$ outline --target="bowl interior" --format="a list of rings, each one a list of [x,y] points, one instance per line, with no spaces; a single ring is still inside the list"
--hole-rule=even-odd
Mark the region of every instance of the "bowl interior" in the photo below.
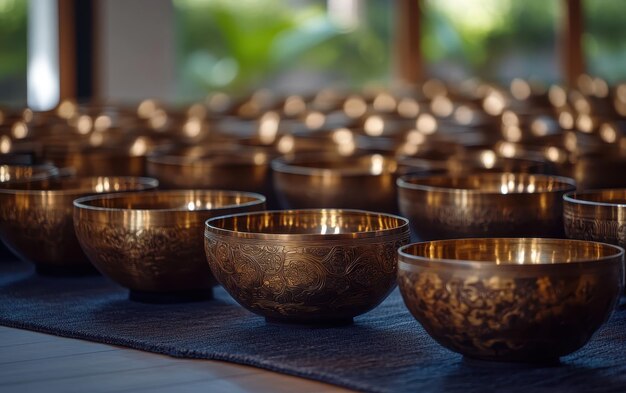
[[[564,191],[574,189],[573,182],[568,179],[554,176],[508,173],[495,173],[493,174],[477,174],[465,176],[442,176],[420,177],[411,177],[403,178],[403,185],[407,188],[442,189],[479,191],[485,193],[505,194],[520,193],[534,193]]]
[[[164,210],[185,211],[208,210],[228,208],[258,204],[262,204],[265,199],[258,194],[222,191],[185,190],[181,191],[165,191],[118,194],[83,198],[78,205],[82,207],[88,207],[105,209],[138,210]]]
[[[407,221],[400,217],[390,215],[373,213],[362,211],[338,210],[302,210],[300,211],[277,211],[229,216],[210,220],[207,225],[217,229],[239,235],[248,234],[297,234],[332,235],[347,234],[351,235],[384,232],[398,229],[407,225]]]
[[[149,162],[168,165],[193,166],[226,166],[249,165],[266,165],[269,161],[269,157],[267,153],[262,151],[249,149],[229,150],[218,150],[212,151],[204,149],[195,150],[191,149],[185,152],[153,156],[148,159]]]
[[[598,190],[572,193],[567,195],[569,201],[579,201],[590,202],[594,204],[626,205],[626,189],[606,189],[604,190]]]
[[[501,265],[532,265],[553,264],[596,261],[617,256],[622,252],[619,248],[606,244],[594,242],[573,240],[530,238],[489,238],[485,239],[459,239],[427,242],[412,244],[402,249],[402,253],[415,258],[416,261],[421,260],[456,262],[474,262]]]

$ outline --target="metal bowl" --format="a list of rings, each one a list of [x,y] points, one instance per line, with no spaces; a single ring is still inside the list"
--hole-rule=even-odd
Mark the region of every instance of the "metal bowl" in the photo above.
[[[396,177],[397,164],[395,159],[377,154],[373,154],[350,157],[344,157],[333,155],[321,155],[302,155],[291,158],[279,158],[272,161],[275,190],[285,208],[349,208],[388,212],[397,212],[396,201],[396,191],[394,185]]]
[[[92,263],[100,272],[131,291],[131,299],[192,299],[210,296],[214,281],[207,265],[203,247],[204,241],[203,234],[204,224],[207,219],[217,216],[263,210],[266,198],[259,194],[230,191],[202,190],[174,190],[101,195],[79,198],[74,201],[74,225],[79,242]]]
[[[20,258],[34,263],[39,273],[62,274],[93,270],[86,257],[81,250],[75,235],[72,218],[73,210],[72,201],[78,197],[100,193],[146,190],[156,188],[158,183],[155,179],[131,177],[66,177],[33,182],[11,184],[11,188],[0,188],[0,236],[6,245]]]
[[[527,238],[491,239],[458,239],[411,244],[399,249],[399,286],[406,305],[414,316],[434,339],[445,347],[471,358],[498,361],[535,362],[553,362],[585,345],[595,332],[611,315],[623,289],[624,249],[603,243],[573,240]]]
[[[568,238],[599,241],[626,247],[626,189],[602,189],[568,193],[564,195],[564,223],[565,233]]]
[[[219,217],[206,221],[205,248],[208,262],[215,277],[241,305],[271,321],[311,324],[342,324],[351,322],[352,318],[370,310],[383,301],[395,286],[396,278],[397,248],[409,242],[408,220],[397,216],[354,210],[320,210],[275,211]]]
[[[169,189],[226,189],[256,192],[266,195],[271,179],[269,175],[269,163],[271,159],[267,152],[253,149],[236,149],[231,146],[226,148],[185,147],[149,157],[147,161],[148,174],[158,179],[162,187]]]
[[[59,174],[59,170],[55,166],[49,165],[0,165],[0,186],[5,187],[3,188],[11,187],[12,184],[25,182],[42,180],[50,178]]]
[[[563,237],[562,197],[566,192],[575,190],[574,181],[570,178],[533,174],[511,173],[482,173],[464,176],[403,176],[397,180],[400,213],[409,219],[415,234],[420,240],[428,240],[467,237]]]

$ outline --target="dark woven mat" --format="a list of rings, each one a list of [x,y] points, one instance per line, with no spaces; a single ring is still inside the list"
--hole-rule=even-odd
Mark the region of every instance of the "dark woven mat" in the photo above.
[[[101,277],[63,278],[47,278],[34,275],[31,266],[18,262],[0,262],[0,324],[70,337],[112,344],[179,357],[214,359],[255,366],[364,391],[383,392],[562,392],[626,392],[626,309],[618,310],[607,325],[600,330],[585,348],[563,359],[560,365],[549,367],[529,367],[466,362],[461,356],[443,349],[432,340],[406,310],[397,291],[376,310],[355,319],[355,325],[335,328],[305,328],[266,324],[264,320],[240,308],[222,289],[216,291],[216,300],[185,304],[153,305],[129,301],[125,290]]]

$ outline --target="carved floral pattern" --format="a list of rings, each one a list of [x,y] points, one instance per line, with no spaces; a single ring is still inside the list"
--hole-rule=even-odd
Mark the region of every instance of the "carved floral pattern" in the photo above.
[[[339,243],[335,241],[321,242],[293,242],[257,241],[246,239],[223,238],[207,231],[205,242],[206,254],[214,276],[236,300],[252,311],[268,317],[280,319],[334,319],[351,318],[371,309],[386,297],[395,286],[397,266],[397,249],[410,241],[408,231],[398,238],[377,240],[369,239]]]
[[[399,282],[402,294],[410,311],[431,335],[444,346],[467,356],[490,359],[529,360],[557,358],[582,346],[605,320],[615,305],[620,289],[616,277],[611,277],[611,272],[602,275],[592,270],[575,277],[550,275],[535,277],[518,277],[514,275],[481,275],[477,273],[458,276],[449,273],[436,271],[401,271]]]

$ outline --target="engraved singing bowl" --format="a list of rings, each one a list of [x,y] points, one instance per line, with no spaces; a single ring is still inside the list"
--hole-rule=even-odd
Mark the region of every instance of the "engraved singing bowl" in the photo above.
[[[481,173],[463,176],[403,176],[397,180],[399,206],[401,214],[409,219],[415,235],[421,240],[429,240],[468,237],[563,237],[562,198],[566,192],[575,190],[575,182],[569,178],[545,175],[516,173]]]
[[[10,188],[0,188],[0,236],[5,244],[22,259],[34,263],[41,274],[69,274],[93,271],[92,266],[82,251],[75,234],[73,223],[73,200],[79,197],[93,194],[153,189],[159,185],[155,179],[134,177],[63,177],[40,181],[11,184]]]
[[[565,233],[568,238],[586,240],[600,241],[620,246],[626,248],[626,188],[621,189],[613,189],[591,190],[579,192],[572,192],[565,194],[563,204]]]
[[[59,170],[55,166],[49,165],[0,165],[0,187],[6,188],[11,186],[11,184],[23,182],[38,181],[50,178],[59,175]]]
[[[595,332],[611,315],[623,290],[624,250],[619,247],[602,243],[575,240],[528,238],[489,238],[485,239],[458,239],[416,243],[400,248],[398,274],[399,287],[406,305],[413,315],[436,341],[447,348],[471,358],[495,361],[534,362],[553,362],[585,345]]]
[[[132,147],[124,146],[109,146],[105,147],[84,147],[65,149],[49,149],[44,152],[44,159],[51,162],[58,167],[67,168],[73,168],[78,176],[143,176],[145,173],[145,150],[139,149],[136,153]]]
[[[225,189],[257,192],[266,195],[271,179],[269,175],[269,162],[271,158],[266,152],[253,149],[234,149],[232,146],[228,148],[216,148],[192,147],[180,149],[148,157],[147,162],[147,169],[149,175],[158,179],[162,188],[171,189]]]
[[[397,164],[395,159],[377,154],[372,154],[348,157],[344,157],[332,155],[303,155],[292,158],[278,158],[272,161],[272,165],[275,190],[285,208],[336,208],[359,209],[394,213],[397,209],[395,185]]]
[[[265,206],[265,197],[259,194],[230,191],[206,190],[172,190],[100,195],[84,197],[74,200],[74,225],[79,242],[92,264],[104,275],[130,290],[131,298],[136,300],[199,299],[211,297],[213,281],[204,251],[204,224],[207,219],[217,216],[263,210]]]
[[[219,217],[206,221],[205,248],[208,262],[216,279],[243,307],[272,321],[308,324],[349,324],[353,318],[370,310],[384,300],[396,285],[397,248],[409,242],[408,220],[397,216],[356,210],[335,210],[314,209],[310,210],[275,211]]]

